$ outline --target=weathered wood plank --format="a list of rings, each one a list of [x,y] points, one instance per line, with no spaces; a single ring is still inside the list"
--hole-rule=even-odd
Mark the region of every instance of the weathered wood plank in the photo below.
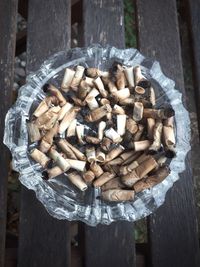
[[[123,5],[123,1],[119,0],[83,0],[83,22],[84,40],[84,44],[87,45],[92,43],[109,44],[113,45],[119,48],[124,48],[125,46],[124,26]]]
[[[11,104],[12,98],[13,73],[14,61],[15,48],[16,28],[17,2],[18,1],[13,0],[9,0],[7,1],[0,1],[0,35],[1,39],[0,46],[0,88],[1,92],[0,103],[0,112],[1,116],[0,121],[0,151],[1,155],[0,166],[1,171],[0,186],[0,266],[4,266],[5,246],[6,224],[7,193],[7,188],[8,168],[9,162],[8,151],[3,144],[4,125],[4,121],[6,113]]]
[[[134,223],[119,222],[117,223],[113,223],[109,226],[101,225],[94,227],[84,226],[84,262],[86,267],[109,267],[111,266],[120,267],[124,266],[131,267],[135,266],[135,257],[134,234]],[[92,43],[110,44],[120,48],[125,48],[123,10],[123,1],[117,0],[110,1],[108,0],[97,1],[87,0],[83,0],[83,21],[84,37],[83,35],[84,45],[86,46]]]
[[[149,217],[149,233],[152,262],[152,267],[187,267],[191,266],[195,267],[200,265],[199,258],[199,249],[197,233],[197,224],[195,210],[195,205],[193,193],[193,184],[190,163],[190,156],[186,163],[186,171],[181,175],[180,179],[167,194],[165,205],[158,209],[156,213]],[[158,60],[161,64],[164,73],[169,77],[175,80],[177,87],[184,93],[184,87],[182,67],[181,52],[177,17],[176,0],[165,1],[153,0],[147,0],[141,1],[137,0],[138,34],[138,41],[139,47],[142,53]]]
[[[22,187],[21,204],[20,227],[19,252],[19,267],[35,266],[40,267],[48,266],[49,267],[65,267],[70,266],[70,245],[69,222],[56,220],[48,214],[43,206],[36,198],[34,193]],[[71,24],[71,8],[70,1],[66,0],[51,0],[47,1],[33,0],[29,0],[27,52],[27,72],[33,71],[37,70],[41,63],[50,55],[58,51],[70,48]]]
[[[192,42],[191,44],[193,49],[192,48],[193,56],[193,61],[194,63],[193,68],[195,83],[195,92],[197,109],[198,119],[199,133],[200,131],[200,45],[199,47],[200,41],[200,26],[199,28],[200,22],[200,1],[198,0],[187,0],[189,16],[190,25],[189,26],[190,31],[190,35]]]

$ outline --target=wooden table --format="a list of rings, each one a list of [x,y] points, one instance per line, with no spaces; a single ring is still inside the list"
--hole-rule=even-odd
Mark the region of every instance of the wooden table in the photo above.
[[[167,194],[166,203],[152,215],[148,217],[148,264],[154,267],[195,267],[200,266],[199,249],[192,177],[189,154],[186,166],[186,171],[182,174],[180,179]],[[49,216],[44,208],[35,197],[34,193],[22,187],[21,196],[20,233],[19,243],[18,267],[70,267],[72,260],[71,253],[70,222],[57,220]],[[136,15],[138,34],[138,47],[143,54],[159,60],[165,74],[176,82],[176,87],[180,89],[184,95],[184,85],[177,15],[176,0],[165,1],[161,0],[136,0]],[[43,61],[57,51],[70,49],[71,27],[71,4],[69,0],[29,0],[28,8],[27,49],[27,73],[37,70]],[[80,223],[80,242],[82,253],[82,266],[91,267],[136,267],[136,258],[134,238],[134,223],[118,222],[108,226],[100,225],[96,227],[90,227]],[[82,14],[81,33],[82,45],[86,46],[92,43],[110,44],[120,48],[125,48],[123,13],[123,0],[83,0],[82,8],[78,11]],[[13,80],[13,68],[15,45],[17,0],[8,0],[0,2],[0,34],[1,38],[0,47],[1,71],[0,79],[1,95],[0,99],[1,117],[0,135],[2,140],[3,132],[3,119],[11,103],[11,92]],[[6,217],[6,186],[8,159],[8,152],[1,142],[0,146],[1,156],[0,167],[1,171],[0,190],[0,266],[4,266],[5,233]]]

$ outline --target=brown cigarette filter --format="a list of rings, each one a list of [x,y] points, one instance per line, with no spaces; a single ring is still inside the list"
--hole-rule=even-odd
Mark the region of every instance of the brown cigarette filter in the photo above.
[[[100,143],[101,148],[105,151],[109,151],[110,148],[113,143],[112,140],[106,137],[105,136],[102,140],[101,145]]]
[[[90,77],[93,78],[95,78],[101,75],[101,71],[99,69],[95,68],[88,68],[85,70],[85,74]]]
[[[101,140],[100,141],[97,137],[89,136],[85,136],[85,139],[87,143],[94,144],[99,144]]]
[[[112,113],[115,114],[119,114],[124,115],[125,114],[125,110],[120,106],[116,104],[115,104],[112,110]]]
[[[142,135],[144,130],[144,126],[142,124],[138,124],[138,130],[134,135],[133,140],[135,141],[139,141]]]
[[[95,177],[94,173],[90,170],[86,171],[84,174],[83,172],[83,177],[84,181],[88,184],[92,184],[91,183],[95,178]]]
[[[140,121],[143,117],[143,112],[144,108],[142,103],[140,102],[135,102],[133,112],[133,119],[136,121]]]
[[[74,159],[66,159],[70,166],[70,168],[74,169],[78,171],[83,172],[85,171],[86,161],[82,161]]]
[[[48,130],[53,127],[58,117],[58,113],[60,109],[60,107],[53,107],[51,108],[46,112],[36,119],[35,123],[39,129],[46,130]]]
[[[174,116],[174,111],[173,109],[169,107],[170,108],[161,109],[155,110],[157,109],[151,109],[145,108],[143,112],[143,117],[148,118],[152,118],[157,120],[162,119],[160,120],[165,119],[166,119],[170,117]]]
[[[110,105],[108,104],[105,105],[100,107],[96,109],[91,111],[91,112],[87,117],[86,115],[86,120],[90,121],[91,122],[97,121],[101,119],[105,116],[107,115],[107,113],[112,111],[112,109]]]
[[[47,153],[48,149],[49,150],[53,143],[53,139],[56,134],[58,133],[58,129],[59,125],[57,121],[54,126],[45,134],[41,141],[39,149],[44,153]]]
[[[135,141],[134,143],[134,147],[135,151],[143,151],[149,148],[151,144],[152,143],[148,140],[144,140],[140,141]]]
[[[69,111],[73,106],[72,104],[67,102],[63,107],[62,105],[62,107],[58,114],[58,121],[61,121],[64,117]]]
[[[64,139],[60,139],[57,143],[58,145],[65,154],[67,157],[68,158],[73,159],[77,159],[76,155],[75,154],[72,149],[68,146],[67,141]]]
[[[82,191],[85,191],[87,189],[87,185],[82,178],[77,172],[71,172],[73,173],[69,173],[68,176],[69,180],[78,188]]]
[[[149,148],[149,151],[156,152],[160,149],[161,143],[161,136],[163,127],[162,122],[158,121],[158,123],[157,121],[154,127],[153,138],[153,142]]]
[[[68,92],[72,81],[74,77],[75,73],[75,71],[73,69],[67,68],[66,67],[63,79],[61,86],[61,88],[64,92]]]
[[[105,90],[104,85],[100,77],[96,77],[98,78],[94,79],[94,84],[95,84],[99,91],[102,96],[102,97],[106,98],[108,96],[108,92]]]
[[[163,127],[163,137],[164,147],[166,152],[166,156],[170,158],[174,157],[175,153],[175,138],[174,129],[172,127],[164,126]]]
[[[93,183],[94,187],[100,187],[104,184],[116,176],[115,175],[114,173],[104,172],[103,174],[96,179]]]
[[[131,95],[129,98],[123,99],[119,99],[119,101],[120,105],[125,106],[134,106],[135,102],[135,98]]]
[[[67,133],[66,136],[68,137],[75,136],[76,135],[76,131],[77,119],[74,119],[74,121],[73,119],[67,129]]]
[[[132,88],[133,88],[135,84],[134,81],[133,67],[132,66],[130,67],[125,67],[124,70],[125,75],[128,82],[129,87]]]
[[[110,180],[101,187],[102,191],[105,191],[111,189],[122,189],[126,187],[121,183],[121,182],[119,177],[116,177]]]
[[[92,162],[96,160],[96,154],[95,147],[87,147],[86,149],[86,153],[87,161],[91,163]]]
[[[36,109],[33,114],[33,116],[38,117],[42,115],[44,113],[49,109],[49,105],[46,103],[46,99],[45,99],[41,101],[39,105]]]
[[[107,201],[116,201],[114,202],[123,201],[130,201],[134,199],[135,193],[133,190],[129,190],[115,189],[112,189],[102,192],[102,198]]]
[[[126,122],[126,128],[131,134],[135,134],[138,130],[138,126],[137,123],[133,120],[134,119],[128,118]]]
[[[117,87],[119,90],[125,88],[126,84],[126,79],[123,68],[122,66],[118,64],[117,66],[117,70],[115,74],[116,79],[116,83]]]
[[[47,172],[48,179],[51,179],[56,177],[62,174],[63,173],[65,172],[59,167],[57,166],[54,167],[50,169],[47,169],[46,173]]]
[[[35,147],[32,151],[31,149],[30,155],[32,158],[33,159],[41,165],[41,166],[45,168],[50,160],[44,153],[37,149]]]
[[[144,88],[140,86],[136,86],[135,88],[135,92],[140,95],[146,94],[145,93],[145,89]]]
[[[65,140],[66,145],[73,151],[77,158],[83,161],[87,160],[86,159],[86,156],[79,150],[75,147],[71,145],[68,141]]]
[[[104,172],[102,168],[95,162],[93,162],[90,164],[90,168],[93,173],[94,173],[95,177],[97,177],[101,176]]]
[[[105,153],[104,153],[98,148],[96,152],[96,161],[100,162],[104,162],[106,157]]]
[[[79,99],[84,100],[89,92],[91,91],[91,86],[85,81],[87,80],[82,80],[80,83],[78,90],[78,98],[81,98]]]
[[[71,167],[68,161],[59,153],[54,149],[56,148],[51,147],[48,153],[48,154],[56,163],[61,169],[65,172]]]
[[[48,92],[52,94],[52,95],[57,97],[59,101],[59,104],[60,106],[64,106],[66,104],[66,100],[62,94],[59,90],[59,89],[54,86],[55,85],[49,84],[45,84],[43,88],[44,92]]]
[[[106,156],[105,162],[108,162],[114,159],[118,156],[124,151],[124,147],[120,145],[121,146],[114,147]]]
[[[41,135],[37,125],[33,122],[29,122],[28,124],[27,122],[27,126],[29,135],[31,142],[35,142],[40,140],[41,139]]]
[[[168,166],[164,166],[164,167],[159,168],[154,174],[150,176],[145,179],[143,179],[134,184],[134,186],[133,186],[136,193],[140,192],[146,189],[148,189],[161,182],[169,175],[170,171],[169,167]]]
[[[79,85],[83,76],[85,68],[82,66],[77,66],[76,69],[74,76],[71,83],[71,88],[75,91],[77,91]]]
[[[76,116],[80,109],[80,107],[74,107],[70,109],[69,112],[67,112],[60,124],[59,129],[59,131],[57,131],[61,134],[64,133],[67,128],[68,128],[70,124],[76,117]]]

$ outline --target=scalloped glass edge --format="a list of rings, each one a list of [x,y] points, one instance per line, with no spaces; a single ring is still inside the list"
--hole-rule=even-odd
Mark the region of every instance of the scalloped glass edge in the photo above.
[[[34,191],[38,200],[44,205],[49,214],[58,219],[77,220],[82,221],[91,226],[95,226],[99,223],[108,224],[118,220],[135,221],[149,215],[164,203],[165,197],[167,192],[179,178],[179,174],[185,170],[185,162],[186,156],[190,148],[190,124],[189,115],[182,102],[182,95],[175,87],[175,82],[164,75],[158,62],[145,57],[137,50],[132,48],[128,49],[118,49],[108,45],[104,47],[98,44],[93,44],[86,48],[76,48],[56,53],[42,64],[39,70],[30,74],[27,78],[27,83],[20,88],[17,100],[7,113],[5,120],[4,143],[11,151],[13,160],[12,159],[13,168],[20,173],[19,179],[24,186]],[[176,146],[177,156],[171,161],[170,165],[171,173],[163,182],[150,189],[145,190],[137,195],[134,201],[119,203],[113,206],[102,204],[100,199],[95,198],[99,193],[99,189],[94,189],[94,198],[93,206],[85,206],[70,202],[70,199],[64,198],[56,193],[51,186],[41,178],[40,168],[38,164],[31,165],[27,155],[28,135],[26,126],[26,122],[32,102],[44,83],[51,77],[64,67],[71,65],[81,64],[89,57],[95,57],[96,66],[98,67],[98,58],[105,60],[114,57],[120,60],[125,64],[135,66],[139,64],[143,66],[143,62],[147,61],[151,63],[151,67],[149,70],[151,77],[158,82],[169,99],[172,106],[175,111],[177,142]],[[62,56],[68,59],[66,63],[60,67],[54,68],[57,58]],[[16,128],[17,114],[20,119],[20,125]]]

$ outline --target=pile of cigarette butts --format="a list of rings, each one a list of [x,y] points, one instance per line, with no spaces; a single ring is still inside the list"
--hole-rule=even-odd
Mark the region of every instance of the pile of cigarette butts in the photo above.
[[[96,68],[85,68],[79,65],[74,68],[66,68],[60,90],[52,84],[46,84],[42,87],[46,95],[33,113],[30,120],[27,124],[30,142],[36,144],[29,150],[31,158],[37,162],[44,168],[43,179],[52,179],[61,174],[65,173],[68,180],[83,192],[90,186],[100,189],[102,199],[106,201],[129,201],[134,199],[136,193],[150,188],[164,180],[170,172],[168,163],[175,154],[174,111],[169,104],[162,107],[156,108],[156,94],[151,82],[143,74],[141,66],[131,67],[115,62],[107,72]]]

